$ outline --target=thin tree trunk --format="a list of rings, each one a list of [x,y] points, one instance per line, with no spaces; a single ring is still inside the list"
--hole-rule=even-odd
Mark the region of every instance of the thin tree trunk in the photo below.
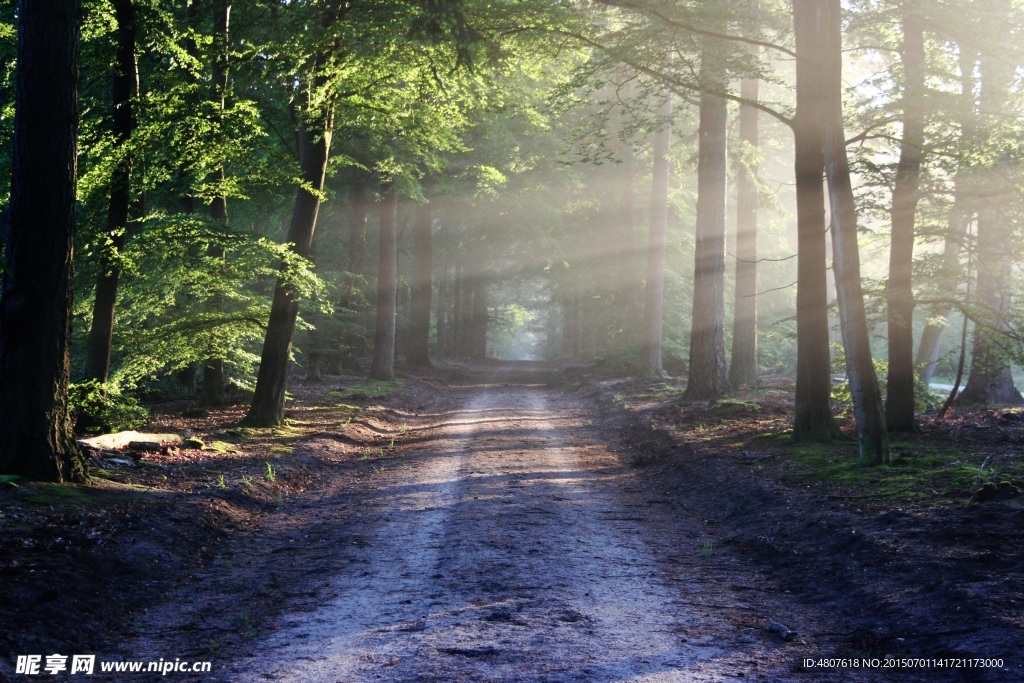
[[[441,259],[439,270],[438,289],[438,295],[436,301],[436,354],[439,359],[445,359],[449,354],[448,341],[450,325],[448,313],[449,283],[447,244],[447,227],[442,221],[439,231],[439,240]]]
[[[726,99],[705,91],[700,98],[697,180],[698,191],[696,212],[694,285],[688,381],[684,397],[688,400],[715,400],[729,392],[725,346],[725,240],[727,104]],[[706,44],[702,52],[701,80],[719,89],[725,79],[724,68],[712,54],[713,46]]]
[[[642,374],[646,377],[653,378],[661,377],[664,373],[662,362],[662,341],[665,273],[668,215],[668,193],[670,174],[668,155],[671,143],[673,105],[670,95],[665,92],[663,101],[658,111],[659,127],[654,136],[651,204],[650,211],[650,228],[647,255],[647,275],[644,296],[644,309]]]
[[[275,426],[283,423],[287,372],[291,354],[291,347],[299,306],[298,295],[282,276],[276,284],[252,405],[244,422],[254,426]],[[333,126],[332,119],[333,111],[329,108],[325,115],[308,121],[300,120],[297,133],[301,177],[304,183],[297,192],[287,239],[295,253],[304,258],[309,256],[317,219],[325,176]],[[311,103],[312,93],[306,88],[307,107]]]
[[[636,195],[634,185],[636,166],[635,154],[632,144],[623,145],[623,162],[619,168],[618,225],[621,256],[618,262],[621,291],[618,304],[618,311],[623,332],[621,347],[635,350],[640,347],[643,325],[643,287],[642,236],[636,226]]]
[[[13,175],[3,250],[6,258],[0,306],[0,472],[38,480],[75,481],[85,478],[85,461],[73,435],[67,400],[70,370],[70,330],[74,249],[78,107],[79,0],[21,0],[18,4],[18,39],[15,84],[15,117],[12,150]]]
[[[820,31],[824,48],[821,57],[821,105],[825,170],[828,183],[833,235],[833,265],[836,281],[836,291],[846,358],[846,365],[853,402],[860,446],[860,463],[867,465],[887,463],[891,460],[880,389],[873,365],[861,282],[856,211],[847,157],[842,115],[841,46],[841,0],[821,0],[822,7]]]
[[[376,318],[373,360],[369,376],[374,379],[383,380],[394,380],[394,368],[397,308],[397,268],[398,202],[397,192],[393,185],[382,186],[382,199],[380,209],[379,255]]]
[[[733,389],[738,391],[744,388],[753,389],[758,382],[757,329],[757,226],[758,217],[757,162],[752,160],[749,166],[739,169],[736,180],[737,214],[734,314],[729,382]],[[739,115],[739,133],[741,143],[748,152],[758,149],[758,109],[748,104],[741,104]],[[745,100],[756,102],[759,96],[759,78],[743,78],[740,85],[740,96]]]
[[[969,50],[961,45],[959,55],[961,90],[960,157],[953,183],[953,202],[948,219],[942,258],[942,266],[936,291],[943,292],[955,292],[964,275],[960,259],[975,211],[967,199],[971,175],[973,171],[968,156],[977,140],[976,125],[974,118],[976,81],[974,74],[978,56],[976,51]],[[921,337],[915,362],[918,372],[918,381],[926,388],[930,385],[938,358],[941,338],[952,308],[946,304],[932,309],[927,323]]]
[[[817,111],[819,99],[816,56],[821,51],[817,14],[821,8],[818,0],[792,0],[796,46],[799,57],[796,62],[796,113],[793,121],[798,242],[797,291],[797,369],[793,442],[829,442],[842,436],[831,410],[831,367],[829,343],[827,249],[823,186],[824,162],[821,143],[821,122]]]
[[[477,359],[484,359],[487,355],[488,308],[487,283],[482,272],[478,271],[472,282],[472,324],[470,336],[471,344],[470,357]]]
[[[915,417],[915,387],[913,331],[914,298],[912,288],[912,269],[919,181],[924,144],[924,117],[921,103],[924,95],[925,62],[923,21],[916,0],[905,0],[902,9],[903,46],[901,53],[904,74],[903,111],[903,132],[900,155],[892,195],[891,218],[891,242],[887,291],[888,323],[888,365],[885,416],[888,429],[893,432],[912,433],[918,429]]]
[[[136,35],[134,8],[131,0],[113,0],[117,30],[117,48],[112,81],[112,131],[114,135],[114,153],[121,156],[113,172],[107,216],[107,236],[111,242],[102,246],[100,266],[92,312],[92,323],[88,338],[85,377],[106,383],[109,374],[118,284],[122,268],[119,260],[128,236],[129,209],[131,204],[132,156],[126,149],[131,137],[134,125],[132,102],[136,73],[135,61]]]
[[[432,213],[430,204],[424,203],[417,206],[414,225],[413,274],[408,362],[413,365],[430,367],[429,346],[433,280],[432,233],[433,226]]]

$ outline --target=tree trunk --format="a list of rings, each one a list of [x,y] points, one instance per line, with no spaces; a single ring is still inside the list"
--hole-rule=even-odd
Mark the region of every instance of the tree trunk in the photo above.
[[[823,183],[824,163],[821,142],[821,122],[817,111],[819,99],[816,56],[821,50],[816,14],[820,9],[819,0],[792,0],[798,58],[796,64],[796,113],[793,121],[798,242],[797,325],[797,369],[793,441],[798,443],[811,442],[826,442],[842,436],[831,410],[831,368],[829,344],[827,254]]]
[[[961,404],[991,405],[1024,403],[1024,399],[1013,383],[1009,355],[1004,347],[1007,343],[1002,333],[1006,330],[1005,311],[1009,310],[1012,298],[1011,285],[1014,266],[1008,245],[1013,243],[1014,218],[1008,208],[1017,192],[1008,179],[1013,176],[1002,166],[1014,162],[1005,153],[979,170],[986,199],[978,210],[977,233],[977,302],[983,309],[984,321],[975,325],[970,375],[959,400]],[[1001,120],[1012,114],[1008,102],[1014,77],[1014,67],[999,55],[1010,48],[1004,35],[992,46],[995,52],[982,52],[980,107],[984,116],[991,117],[993,126],[1005,125]],[[1007,26],[1010,22],[1010,0],[987,0],[980,9],[991,13],[997,24]]]
[[[642,236],[636,226],[636,199],[634,185],[634,179],[636,171],[635,154],[632,144],[624,144],[623,149],[623,162],[619,169],[618,223],[620,251],[621,256],[618,260],[619,276],[618,280],[622,289],[618,302],[618,313],[620,317],[622,330],[622,348],[635,350],[640,346],[643,323],[643,289]]]
[[[231,6],[230,2],[223,0],[214,12],[214,46],[215,52],[213,61],[212,78],[215,99],[219,100],[221,114],[227,109],[228,70],[229,66],[228,35]],[[215,355],[205,362],[203,372],[203,405],[214,407],[222,406],[226,403],[225,386],[226,380],[224,358]],[[211,218],[226,229],[228,223],[227,200],[223,192],[212,201],[209,211]],[[222,261],[227,257],[224,248],[212,243],[207,248],[207,256]],[[210,308],[217,313],[223,311],[223,296],[221,292],[217,292],[210,303]],[[225,180],[225,172],[222,166],[218,171],[222,185]]]
[[[275,426],[283,423],[287,372],[291,354],[291,347],[299,306],[298,295],[283,277],[277,280],[252,405],[244,423],[254,426]],[[333,126],[330,105],[325,115],[309,120],[300,120],[297,133],[301,177],[304,184],[297,191],[287,239],[295,253],[304,258],[309,256],[316,224],[325,176]],[[306,87],[307,106],[312,103],[312,87]]]
[[[478,270],[472,281],[472,304],[469,357],[476,359],[484,359],[487,355],[488,305],[487,288],[487,283],[482,270]]]
[[[736,181],[737,205],[737,217],[734,314],[729,382],[734,390],[756,388],[758,381],[757,333],[757,231],[758,193],[756,180],[758,172],[756,161],[751,160],[749,166],[738,170]],[[746,152],[751,152],[758,149],[758,110],[753,106],[741,103],[739,115],[739,135]],[[743,78],[740,85],[740,98],[755,103],[759,96],[759,80],[755,78]]]
[[[12,150],[13,173],[4,248],[6,258],[0,306],[0,472],[49,481],[78,481],[85,477],[85,461],[73,435],[67,400],[70,369],[70,330],[75,219],[78,112],[78,61],[80,4],[78,0],[19,1],[18,6],[18,40],[15,85],[15,117]]]
[[[642,372],[645,377],[658,378],[664,374],[662,363],[662,342],[665,272],[668,214],[668,193],[670,174],[668,155],[671,143],[673,105],[670,95],[665,92],[664,99],[658,111],[659,127],[654,136],[651,203],[650,212],[650,229],[647,256],[647,275],[644,296],[644,324]]]
[[[449,284],[448,280],[447,231],[446,224],[442,222],[439,231],[439,239],[441,258],[438,283],[438,295],[436,299],[436,354],[439,359],[445,359],[449,354],[448,340],[450,327],[448,313]]]
[[[901,53],[904,74],[903,111],[903,130],[900,155],[892,195],[891,218],[891,242],[887,290],[888,340],[888,364],[885,418],[890,432],[913,433],[918,429],[915,417],[915,387],[913,331],[914,298],[912,288],[912,271],[918,191],[924,140],[924,118],[921,104],[925,88],[925,61],[923,21],[915,0],[905,0],[902,9],[903,46]]]
[[[382,187],[382,200],[380,210],[379,258],[378,275],[376,317],[373,360],[369,376],[374,379],[383,380],[394,380],[395,343],[397,308],[397,251],[398,201],[397,192],[392,184]]]
[[[867,465],[887,463],[891,460],[880,389],[873,365],[861,281],[855,205],[847,157],[842,114],[842,90],[841,11],[840,0],[821,0],[820,31],[824,50],[819,61],[822,76],[821,105],[825,170],[828,183],[833,235],[833,267],[835,275],[837,299],[846,358],[846,365],[857,425],[861,463]]]
[[[132,102],[136,73],[135,59],[136,33],[134,7],[131,0],[113,0],[114,12],[117,25],[117,47],[112,82],[112,131],[114,135],[113,153],[120,156],[112,176],[107,218],[107,236],[110,242],[101,246],[100,268],[94,298],[91,327],[88,338],[85,377],[103,382],[108,381],[118,284],[122,268],[119,260],[127,238],[131,199],[132,155],[126,149],[131,137],[134,125]]]
[[[960,66],[961,98],[961,111],[958,167],[953,182],[953,202],[947,222],[939,281],[934,290],[944,295],[957,290],[963,278],[963,269],[960,258],[975,210],[967,198],[970,177],[973,171],[968,156],[977,140],[976,125],[974,118],[976,81],[974,74],[978,57],[977,52],[960,45],[958,60]],[[930,385],[938,358],[940,343],[952,306],[941,305],[931,309],[929,319],[922,334],[914,366],[918,369],[918,381],[926,388]]]
[[[433,224],[431,206],[425,203],[417,205],[414,228],[413,282],[408,359],[409,364],[430,367],[429,345],[432,304],[433,269],[432,244],[432,232]]]
[[[688,400],[716,400],[729,391],[725,346],[725,310],[724,306],[727,104],[726,99],[705,91],[700,99],[697,181],[698,192],[696,212],[694,284],[688,380],[684,398]],[[713,46],[706,44],[702,51],[701,80],[717,89],[722,87],[725,79],[724,67],[718,63],[712,52]]]

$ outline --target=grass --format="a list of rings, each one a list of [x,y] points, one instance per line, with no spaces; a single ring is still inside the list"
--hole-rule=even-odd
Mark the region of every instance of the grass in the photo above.
[[[62,502],[86,504],[91,501],[90,497],[82,491],[80,487],[72,484],[44,483],[35,483],[21,487],[21,501],[31,504],[47,506]]]
[[[353,382],[342,388],[329,392],[330,397],[343,399],[361,395],[371,398],[380,398],[399,390],[402,386],[401,380],[383,381],[366,379],[362,379]],[[347,406],[358,410],[355,406]],[[339,406],[346,406],[345,404],[339,404]]]
[[[242,451],[234,447],[234,444],[222,441],[212,441],[205,446],[204,450],[224,454],[240,454]]]
[[[836,497],[861,498],[875,497],[902,500],[924,500],[949,496],[968,497],[980,484],[1014,480],[1024,476],[1024,465],[1018,462],[980,469],[984,457],[966,454],[957,448],[938,446],[924,446],[897,442],[892,444],[892,451],[897,454],[891,464],[868,467],[861,466],[855,454],[856,446],[818,445],[802,445],[789,448],[785,464],[785,477],[795,483],[811,484],[818,483],[837,490]]]

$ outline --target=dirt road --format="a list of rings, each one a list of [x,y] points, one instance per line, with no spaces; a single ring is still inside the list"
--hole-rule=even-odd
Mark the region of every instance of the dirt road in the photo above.
[[[811,652],[799,640],[786,643],[765,628],[773,619],[803,631],[824,628],[813,613],[794,615],[785,595],[719,547],[686,508],[644,485],[604,442],[606,435],[573,395],[551,391],[528,374],[451,388],[451,402],[440,410],[423,410],[404,436],[412,444],[404,455],[381,466],[357,501],[338,493],[294,507],[261,542],[247,578],[228,577],[244,552],[188,589],[182,610],[162,610],[135,647],[136,657],[174,652],[174,634],[237,629],[239,611],[252,627],[248,640],[232,650],[207,653],[215,668],[206,681],[573,681],[702,681],[742,675],[760,680],[789,680],[801,657]],[[270,594],[280,613],[262,624],[243,610],[254,582],[266,583],[258,590]]]

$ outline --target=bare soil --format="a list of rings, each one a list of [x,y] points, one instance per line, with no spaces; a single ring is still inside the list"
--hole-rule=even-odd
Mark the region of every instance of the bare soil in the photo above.
[[[319,384],[294,382],[289,430],[238,430],[241,408],[182,417],[187,405],[168,405],[154,427],[192,430],[216,450],[174,452],[104,465],[90,486],[60,487],[20,483],[0,487],[0,680],[31,680],[12,673],[15,654],[97,654],[101,660],[211,660],[210,674],[168,674],[164,679],[199,681],[715,681],[719,680],[1024,681],[1021,602],[1024,598],[1024,511],[1010,489],[982,503],[944,491],[927,500],[887,493],[880,482],[815,480],[781,440],[760,438],[785,423],[786,402],[761,399],[746,415],[681,403],[645,384],[605,380],[535,364],[491,364],[408,375],[397,392],[350,377]],[[805,668],[807,660],[888,656],[910,658],[1002,658],[1002,668]],[[963,442],[948,424],[916,438],[919,451]],[[998,425],[1009,438],[984,441],[1004,459],[1015,457],[1016,422]],[[851,457],[842,447],[818,457]],[[105,679],[147,681],[142,673]],[[985,449],[971,441],[972,459]]]

